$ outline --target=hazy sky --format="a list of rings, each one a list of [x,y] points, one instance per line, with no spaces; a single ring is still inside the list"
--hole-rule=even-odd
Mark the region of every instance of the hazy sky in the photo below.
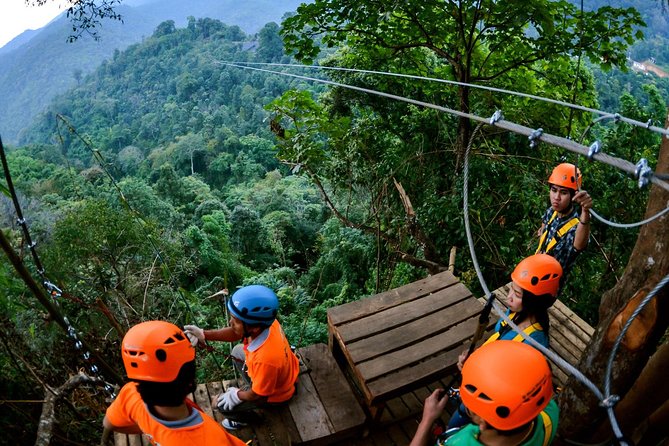
[[[0,0],[0,48],[27,29],[38,29],[45,25],[59,14],[65,11],[68,3],[66,0],[48,0],[46,4],[42,6],[26,6],[26,0]]]

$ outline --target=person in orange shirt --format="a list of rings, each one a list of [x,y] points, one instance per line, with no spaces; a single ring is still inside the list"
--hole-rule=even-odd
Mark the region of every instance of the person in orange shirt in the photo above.
[[[195,390],[195,350],[182,330],[169,322],[159,321],[148,321],[133,326],[125,335],[122,344],[122,357],[128,378],[134,381],[124,385],[116,398],[108,408],[102,423],[105,429],[127,434],[141,434],[150,445],[171,446],[191,445],[196,446],[244,446],[244,442],[228,433],[212,418],[185,396]]]
[[[276,317],[279,305],[276,295],[271,289],[261,285],[250,285],[238,289],[226,303],[231,316],[229,327],[213,330],[205,330],[193,325],[184,326],[185,331],[194,344],[203,344],[207,341],[244,341],[233,348],[232,355],[234,362],[246,384],[242,389],[230,387],[211,402],[227,417],[222,424],[227,430],[234,430],[257,419],[254,410],[264,405],[285,403],[293,396],[299,371],[299,362],[292,350]]]

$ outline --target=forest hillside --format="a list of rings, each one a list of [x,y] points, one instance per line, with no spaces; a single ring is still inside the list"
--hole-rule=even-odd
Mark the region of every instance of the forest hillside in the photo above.
[[[294,0],[269,1],[265,0],[242,1],[228,0],[193,0],[188,2],[172,0],[151,0],[147,1],[123,1],[115,10],[121,17],[122,21],[105,18],[95,30],[95,37],[84,32],[75,42],[69,42],[69,37],[74,35],[70,21],[64,13],[45,27],[24,33],[0,49],[0,94],[4,98],[0,107],[0,132],[6,142],[16,143],[21,133],[54,96],[80,84],[83,78],[118,51],[151,35],[158,24],[167,20],[173,20],[178,27],[185,27],[189,17],[218,19],[230,25],[237,25],[244,33],[255,34],[268,22],[280,22],[284,14],[293,11],[301,2]]]

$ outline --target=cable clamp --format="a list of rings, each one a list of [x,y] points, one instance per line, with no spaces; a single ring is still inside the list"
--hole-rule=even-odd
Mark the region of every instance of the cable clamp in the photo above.
[[[597,140],[590,145],[589,150],[587,156],[588,161],[592,161],[593,158],[595,154],[597,154],[601,152],[601,146],[600,142]]]
[[[62,290],[54,284],[49,281],[45,281],[44,284],[45,287],[50,294],[52,298],[58,298],[62,296]]]
[[[496,110],[490,119],[490,125],[494,125],[494,124],[502,119],[503,119],[503,117],[502,110]]]
[[[614,122],[616,123],[620,122],[621,118],[621,115],[619,113],[615,113],[613,116]]]
[[[651,129],[650,128],[652,124],[652,119],[649,119],[646,123],[646,124],[645,128],[647,129]]]
[[[542,136],[543,132],[543,128],[539,128],[537,129],[532,131],[528,138],[530,142],[529,147],[530,145],[530,148],[534,149],[538,144],[537,140]]]
[[[99,370],[97,366],[97,365],[93,364],[90,368],[91,373],[95,374],[96,376],[99,372]]]
[[[612,408],[614,407],[616,403],[620,400],[619,396],[614,394],[602,400],[599,404],[599,406],[607,409]]]
[[[648,162],[645,158],[642,158],[637,162],[635,172],[635,176],[638,181],[638,187],[643,188],[649,184],[652,173],[652,169],[649,167]]]
[[[25,218],[19,218],[15,221],[17,221],[17,224],[22,225],[24,225],[26,222]]]

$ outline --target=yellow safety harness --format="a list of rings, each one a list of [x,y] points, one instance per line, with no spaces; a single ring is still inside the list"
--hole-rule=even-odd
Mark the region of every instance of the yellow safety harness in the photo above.
[[[547,241],[546,249],[542,252],[546,253],[550,253],[550,252],[564,235],[568,233],[571,229],[579,223],[578,217],[574,217],[568,221],[561,226],[557,231],[554,237]],[[548,232],[549,225],[554,221],[558,214],[558,212],[554,211],[551,217],[546,225],[544,230],[540,238],[538,247],[535,254],[539,254],[544,246]]]
[[[543,327],[538,323],[534,323],[523,330],[523,334],[524,333],[529,336],[536,331],[542,331]],[[492,335],[487,339],[483,345],[485,345],[489,343],[497,340],[501,336],[499,331]],[[519,333],[511,340],[517,342],[523,342],[523,337]],[[513,312],[507,316],[512,320],[516,313]],[[507,325],[506,321],[501,321],[501,328]]]
[[[548,414],[544,411],[543,410],[540,414],[540,415],[542,419],[544,427],[544,437],[543,446],[548,446],[551,437],[552,431],[552,422]]]

